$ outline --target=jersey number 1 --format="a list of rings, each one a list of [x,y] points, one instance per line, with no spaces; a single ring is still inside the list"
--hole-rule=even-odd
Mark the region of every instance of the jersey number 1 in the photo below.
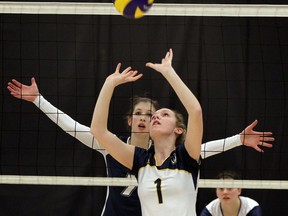
[[[163,202],[162,194],[161,187],[161,179],[159,178],[154,181],[154,182],[156,185],[156,187],[158,199],[159,204],[162,204]]]

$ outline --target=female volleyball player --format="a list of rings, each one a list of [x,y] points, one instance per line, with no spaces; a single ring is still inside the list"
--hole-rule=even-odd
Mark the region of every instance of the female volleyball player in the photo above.
[[[96,150],[103,154],[108,172],[108,176],[113,177],[130,177],[130,173],[128,169],[120,164],[115,160],[101,147],[96,139],[95,140],[90,132],[90,128],[77,122],[66,114],[56,108],[51,104],[39,93],[37,85],[34,78],[32,78],[30,86],[25,85],[14,79],[8,83],[8,88],[12,95],[17,98],[32,102],[44,112],[49,118],[66,132],[80,141],[87,146]],[[149,124],[150,120],[149,116],[158,108],[158,103],[148,98],[134,97],[129,113],[131,113],[128,117],[128,124],[131,128],[131,136],[127,138],[123,137],[124,142],[131,145],[141,147],[147,149],[149,144]],[[225,139],[208,142],[202,145],[201,157],[204,158],[217,154],[243,144],[254,148],[258,151],[262,152],[258,145],[261,145],[267,147],[272,147],[272,145],[266,142],[275,140],[274,139],[271,132],[258,132],[253,130],[257,123],[255,120],[251,125],[247,126],[240,134]],[[128,187],[109,187],[106,198],[106,203],[102,215],[141,215],[141,212],[139,200],[137,192],[133,186]]]
[[[248,197],[241,196],[242,188],[216,188],[216,194],[218,198],[210,202],[203,210],[199,216],[223,216],[227,215],[252,216],[262,216],[262,212],[261,208],[258,203],[254,200]],[[219,173],[217,179],[240,179],[239,175],[233,171],[224,171]]]
[[[95,108],[91,125],[91,132],[106,150],[118,161],[130,170],[137,177],[138,183],[138,192],[143,216],[160,215],[158,216],[176,215],[187,216],[196,215],[195,207],[198,188],[200,151],[203,132],[202,109],[197,99],[189,89],[182,81],[173,69],[172,64],[173,53],[171,49],[167,53],[161,64],[157,64],[147,63],[146,65],[161,73],[166,79],[174,90],[188,113],[187,132],[182,115],[168,108],[163,108],[156,111],[152,116],[150,124],[150,135],[153,141],[154,147],[147,150],[126,144],[107,129],[108,115],[110,102],[114,90],[118,85],[129,82],[133,82],[142,77],[142,74],[138,74],[129,67],[119,74],[120,64],[117,65],[116,71],[107,78],[100,92]]]
[[[173,56],[172,50],[170,50],[160,64],[147,63],[147,66],[152,68],[161,73],[167,80],[173,88],[189,114],[187,132],[184,124],[182,115],[176,112],[166,108],[158,110],[153,114],[150,124],[150,134],[155,147],[148,150],[131,145],[127,145],[120,139],[108,130],[107,125],[110,101],[114,90],[118,85],[128,82],[133,82],[141,78],[142,74],[137,75],[137,71],[132,71],[130,67],[119,73],[120,68],[120,64],[117,65],[116,71],[107,78],[102,88],[96,104],[91,125],[91,132],[106,150],[118,161],[130,170],[137,176],[138,182],[138,192],[142,208],[142,214],[145,215],[166,215],[196,215],[195,208],[199,174],[199,162],[201,146],[202,133],[202,113],[200,104],[193,94],[182,81],[175,72],[171,64]]]

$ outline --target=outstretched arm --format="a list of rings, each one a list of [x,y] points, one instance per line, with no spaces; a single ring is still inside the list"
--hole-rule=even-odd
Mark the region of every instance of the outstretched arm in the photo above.
[[[261,146],[265,147],[272,148],[272,144],[268,143],[273,141],[276,139],[272,136],[272,132],[262,132],[254,131],[254,127],[258,124],[258,120],[255,120],[243,130],[240,134],[225,138],[226,139],[221,139],[208,142],[201,145],[201,155],[202,159],[204,159],[217,154],[222,153],[238,146],[244,145],[253,148],[257,151],[258,151],[262,153],[265,151],[260,148]]]
[[[55,107],[44,98],[39,92],[37,84],[34,77],[31,80],[31,85],[25,85],[21,83],[14,79],[9,82],[7,88],[13,97],[27,101],[32,102],[49,118],[63,130],[70,135],[74,137],[87,146],[91,148],[95,149],[99,151],[103,154],[105,154],[105,152],[90,132],[90,128],[86,126],[79,123],[63,112]]]
[[[116,68],[115,72],[106,78],[105,82],[101,90],[95,106],[91,126],[91,132],[95,137],[107,151],[111,156],[128,168],[132,170],[135,147],[130,145],[127,145],[123,142],[116,136],[108,130],[107,126],[109,110],[110,103],[115,87],[121,84],[129,82],[133,82],[139,79],[143,75],[141,74],[137,75],[137,71],[131,70],[131,67],[126,68],[122,73],[118,72],[120,71],[121,64],[119,63]]]
[[[202,109],[197,99],[194,95],[177,74],[172,66],[173,52],[171,48],[162,60],[161,64],[148,63],[145,65],[161,73],[166,79],[174,90],[188,113],[187,132],[186,138],[184,144],[190,156],[196,160],[198,160],[200,156],[201,144],[202,140],[203,130]]]

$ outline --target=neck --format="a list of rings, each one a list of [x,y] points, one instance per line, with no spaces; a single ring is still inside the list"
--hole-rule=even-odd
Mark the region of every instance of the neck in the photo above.
[[[135,146],[146,149],[148,149],[150,141],[149,136],[149,134],[131,133],[130,140],[129,144]]]
[[[156,165],[158,166],[162,165],[165,160],[170,156],[171,152],[175,150],[175,139],[171,139],[165,138],[167,139],[155,139],[154,141],[155,157],[156,161]]]
[[[236,201],[231,203],[225,204],[221,203],[220,205],[222,213],[223,216],[238,216],[241,206],[241,202],[239,197]]]

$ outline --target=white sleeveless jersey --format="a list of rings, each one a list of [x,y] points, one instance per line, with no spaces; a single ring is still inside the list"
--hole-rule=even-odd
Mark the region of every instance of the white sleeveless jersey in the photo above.
[[[248,197],[246,197],[240,196],[241,206],[239,211],[238,216],[262,216],[262,212],[260,207],[258,203],[254,200]],[[200,215],[201,216],[223,216],[220,204],[221,204],[219,199],[217,198],[209,203],[203,210]]]
[[[199,163],[190,157],[183,144],[177,147],[171,154],[169,158],[160,166],[156,166],[153,147],[147,151],[136,147],[134,158],[133,171],[138,181],[138,193],[140,200],[142,212],[142,216],[167,216],[171,215],[192,216],[196,216],[196,210],[195,210],[198,187],[197,183],[199,178]]]

